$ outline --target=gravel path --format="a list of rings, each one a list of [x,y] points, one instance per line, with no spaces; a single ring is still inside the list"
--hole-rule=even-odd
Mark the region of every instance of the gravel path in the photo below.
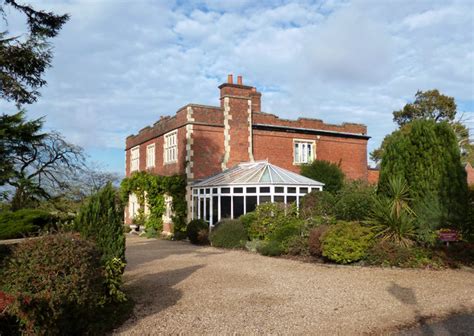
[[[412,325],[431,316],[443,316],[455,312],[463,312],[469,316],[474,315],[474,271],[469,269],[437,271],[328,266],[260,256],[242,251],[229,251],[206,247],[196,247],[187,243],[130,237],[127,241],[128,266],[125,274],[126,288],[136,302],[133,316],[115,333],[126,335],[178,334],[185,335],[220,335],[293,334],[331,335],[386,334],[401,326]]]

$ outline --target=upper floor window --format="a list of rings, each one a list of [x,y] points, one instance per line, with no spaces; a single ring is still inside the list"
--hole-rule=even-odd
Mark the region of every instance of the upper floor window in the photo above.
[[[131,149],[130,167],[130,171],[135,171],[139,170],[139,146],[137,146]]]
[[[311,163],[314,159],[315,155],[314,154],[315,142],[313,141],[301,140],[294,140],[294,164],[300,164]]]
[[[164,139],[164,163],[172,163],[177,161],[178,150],[177,143],[177,130],[165,134]]]
[[[155,144],[151,144],[147,146],[146,159],[146,167],[148,168],[155,167]]]

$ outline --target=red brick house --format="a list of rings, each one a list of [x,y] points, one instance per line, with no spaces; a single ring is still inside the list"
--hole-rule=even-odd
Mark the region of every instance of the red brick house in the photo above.
[[[338,125],[328,124],[318,119],[300,118],[295,120],[281,119],[275,115],[261,111],[261,95],[255,87],[244,85],[240,75],[237,79],[237,83],[233,83],[233,77],[229,74],[227,83],[220,85],[220,106],[210,106],[190,104],[181,107],[173,117],[163,117],[153,125],[144,128],[137,134],[126,138],[126,176],[130,176],[133,171],[147,170],[153,173],[162,175],[185,174],[190,184],[233,167],[240,163],[267,160],[272,164],[290,171],[299,173],[300,165],[318,159],[339,163],[346,176],[352,179],[368,180],[367,155],[367,129],[365,125],[350,123]],[[126,222],[130,223],[134,209],[129,209],[126,213]]]

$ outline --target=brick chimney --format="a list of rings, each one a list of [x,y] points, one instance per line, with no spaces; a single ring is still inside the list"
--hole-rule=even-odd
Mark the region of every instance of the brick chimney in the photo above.
[[[228,75],[227,83],[219,85],[221,105],[224,115],[224,143],[225,153],[222,162],[222,169],[224,170],[232,167],[242,162],[253,161],[252,119],[252,112],[260,112],[260,100],[261,94],[257,92],[255,88],[250,86],[244,85],[242,76],[238,75],[236,84],[233,83],[233,75]]]

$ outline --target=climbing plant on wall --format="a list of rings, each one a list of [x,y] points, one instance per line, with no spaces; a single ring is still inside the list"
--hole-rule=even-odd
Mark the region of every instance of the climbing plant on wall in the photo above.
[[[185,195],[186,195],[186,181],[185,177],[181,175],[167,176],[154,175],[147,172],[135,172],[129,177],[122,180],[121,185],[121,192],[123,200],[127,202],[130,194],[134,193],[140,206],[138,217],[144,218],[146,231],[152,235],[161,232],[162,228],[162,217],[165,211],[165,202],[164,197],[166,193],[172,197],[173,217],[172,215],[174,235],[179,238],[186,229],[186,223],[187,207]],[[150,211],[146,217],[144,211],[145,203],[147,203]]]

